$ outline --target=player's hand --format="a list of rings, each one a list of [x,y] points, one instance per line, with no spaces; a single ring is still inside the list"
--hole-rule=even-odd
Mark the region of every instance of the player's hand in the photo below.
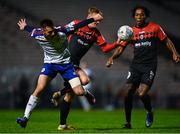
[[[179,55],[175,53],[174,55],[173,53],[173,60],[176,62],[180,62],[180,55]]]
[[[111,67],[112,64],[113,66],[113,59],[114,58],[110,57],[107,62],[106,65],[106,67]]]
[[[92,19],[93,17],[95,21],[99,21],[103,20],[103,16],[102,15],[98,13],[98,14],[92,16]]]
[[[27,26],[26,19],[20,19],[17,24],[18,25],[20,30],[24,30],[25,26]]]
[[[116,42],[117,45],[121,45],[123,42],[119,37]]]

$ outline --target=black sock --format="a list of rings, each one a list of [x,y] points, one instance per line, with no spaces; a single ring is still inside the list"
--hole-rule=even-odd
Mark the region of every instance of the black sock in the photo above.
[[[131,115],[132,107],[133,95],[129,95],[125,97],[125,110],[126,122],[129,123],[131,122]]]
[[[72,91],[72,90],[71,86],[70,88],[68,87],[64,87],[64,88],[60,90],[61,96],[65,95],[67,93]]]
[[[142,97],[141,98],[142,103],[143,102],[145,108],[148,112],[152,112],[151,100],[149,95],[145,94],[147,95],[145,95]]]
[[[61,125],[65,125],[66,124],[66,120],[68,116],[70,109],[71,102],[67,102],[63,99],[61,104],[60,105],[60,123]]]
[[[64,82],[64,86],[66,86],[64,88],[60,90],[61,94],[61,96],[65,95],[66,93],[71,91],[72,89],[69,83],[70,82]]]

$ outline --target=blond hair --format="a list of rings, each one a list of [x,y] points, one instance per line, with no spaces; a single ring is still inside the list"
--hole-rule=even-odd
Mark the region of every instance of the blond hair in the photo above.
[[[88,10],[88,14],[95,13],[102,15],[104,14],[97,8],[95,7],[90,7]]]

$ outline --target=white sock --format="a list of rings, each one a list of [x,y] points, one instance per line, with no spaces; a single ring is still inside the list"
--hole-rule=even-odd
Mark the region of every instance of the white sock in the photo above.
[[[24,114],[24,118],[25,116],[28,120],[30,116],[32,111],[35,107],[36,106],[38,101],[38,97],[31,95],[27,104],[26,107]]]

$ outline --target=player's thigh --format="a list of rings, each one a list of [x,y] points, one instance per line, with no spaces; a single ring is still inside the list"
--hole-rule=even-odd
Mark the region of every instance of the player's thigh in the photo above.
[[[88,84],[90,80],[88,76],[81,68],[77,68],[76,71],[76,72],[80,79],[82,85],[84,85]]]
[[[129,89],[133,89],[134,87],[138,87],[140,83],[141,79],[141,73],[136,69],[132,67],[131,67],[128,72],[126,83],[127,83],[127,88]]]
[[[81,84],[79,77],[76,77],[70,80],[69,81],[70,84],[74,93],[79,96],[85,95],[84,94],[84,90]]]
[[[147,93],[150,89],[153,83],[155,76],[156,72],[156,68],[152,67],[149,67],[149,69],[148,67],[146,71],[146,68],[142,75],[141,79],[141,83],[137,91],[138,91],[139,96],[141,97],[145,95],[146,93],[147,95]]]
[[[75,94],[74,93],[73,91],[66,93],[64,97],[64,100],[67,102],[72,102],[73,99]]]
[[[62,76],[65,81],[68,81],[71,86],[72,89],[76,95],[80,96],[84,94],[84,90],[82,86],[81,85],[80,79],[79,78],[75,71],[75,70],[72,64],[67,64],[66,67],[66,69],[62,72],[61,73]]]
[[[41,75],[40,74],[37,82],[37,85],[35,91],[34,90],[33,95],[37,96],[41,95],[40,94],[50,82],[52,79],[52,78],[46,75],[42,74]]]
[[[156,69],[154,68],[151,69],[150,67],[147,71],[143,71],[145,72],[143,73],[141,79],[141,83],[143,83],[149,86],[150,88],[153,83],[156,73]]]

